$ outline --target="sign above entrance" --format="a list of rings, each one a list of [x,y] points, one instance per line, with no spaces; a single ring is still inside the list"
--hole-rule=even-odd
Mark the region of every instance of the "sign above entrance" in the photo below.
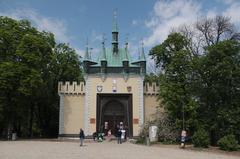
[[[103,88],[103,86],[99,85],[97,85],[97,90],[98,92],[102,92]]]

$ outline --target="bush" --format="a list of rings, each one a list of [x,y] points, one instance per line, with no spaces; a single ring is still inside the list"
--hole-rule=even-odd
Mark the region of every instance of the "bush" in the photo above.
[[[227,135],[223,137],[218,141],[218,145],[220,148],[220,149],[228,151],[236,151],[238,148],[238,143],[234,135],[230,134],[232,135]]]
[[[157,126],[158,128],[157,137],[158,135],[158,141],[159,141],[166,144],[171,144],[176,143],[176,141],[178,134],[176,130],[174,129],[175,127],[169,119],[167,115],[167,114],[164,113],[160,111],[157,111],[156,114],[153,114],[153,120],[149,121],[146,122],[143,126],[140,132],[139,136],[137,140],[137,143],[145,143],[146,141],[146,137],[148,137],[149,133],[149,127],[153,125]]]
[[[201,128],[197,130],[194,134],[192,138],[192,141],[194,145],[194,147],[200,147],[207,148],[209,146],[210,142],[208,133],[203,129]]]
[[[155,125],[157,125],[158,129],[158,139],[159,141],[164,143],[167,144],[171,144],[176,143],[176,140],[178,136],[178,132],[176,131],[175,126],[172,121],[168,118],[167,114],[160,112],[159,111],[157,118],[156,116]]]
[[[149,131],[149,127],[151,124],[151,122],[149,121],[145,123],[140,131],[139,135],[137,139],[136,143],[140,144],[144,144],[146,140],[147,135],[148,137]]]

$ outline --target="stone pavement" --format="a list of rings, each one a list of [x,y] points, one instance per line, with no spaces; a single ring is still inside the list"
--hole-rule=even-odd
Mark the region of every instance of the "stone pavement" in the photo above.
[[[78,142],[70,142],[65,141],[61,142],[55,141],[0,141],[0,159],[235,159],[240,158],[239,156],[233,156],[222,154],[184,150],[176,148],[167,147],[163,147],[153,146],[149,147],[141,145],[137,145],[129,143],[117,144],[116,141],[99,143],[88,142],[82,147],[80,147]]]

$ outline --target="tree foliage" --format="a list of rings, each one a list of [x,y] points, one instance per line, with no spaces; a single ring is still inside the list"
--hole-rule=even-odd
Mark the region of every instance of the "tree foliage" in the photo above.
[[[0,136],[5,137],[13,131],[17,131],[18,136],[22,137],[45,136],[45,137],[57,135],[58,127],[58,104],[57,85],[58,81],[73,80],[79,81],[82,80],[82,72],[80,66],[80,60],[74,49],[65,44],[56,44],[53,34],[45,31],[39,31],[31,25],[30,21],[24,20],[19,20],[19,21],[6,17],[0,17],[0,91]]]
[[[193,67],[193,57],[190,51],[186,48],[187,42],[185,37],[178,33],[171,33],[168,37],[163,43],[153,48],[150,52],[152,56],[157,58],[156,61],[159,66],[162,66],[162,73],[159,78],[160,80],[160,95],[161,101],[165,107],[165,109],[175,122],[179,128],[183,128],[187,127],[188,129],[192,128],[195,124],[196,110],[198,105],[193,94],[191,94],[191,82],[193,77],[192,73]],[[186,121],[186,125],[182,125],[183,114]]]
[[[160,83],[160,87],[159,98],[169,116],[176,124],[179,129],[186,129],[191,136],[200,128],[207,130],[210,136],[211,144],[215,145],[220,138],[228,134],[234,134],[239,142],[240,136],[239,130],[240,120],[239,116],[240,112],[240,102],[239,98],[240,88],[240,43],[237,37],[238,33],[230,22],[229,18],[218,16],[212,19],[205,19],[196,23],[198,31],[198,38],[193,39],[195,32],[190,32],[188,27],[185,26],[185,31],[172,32],[164,42],[154,47],[150,50],[150,54],[155,61],[157,65],[162,70],[159,77]],[[196,44],[200,44],[197,49],[203,51],[199,52],[192,48]]]

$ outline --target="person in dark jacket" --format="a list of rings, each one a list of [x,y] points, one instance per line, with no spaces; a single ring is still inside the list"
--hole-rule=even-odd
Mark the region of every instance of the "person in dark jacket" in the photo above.
[[[84,132],[81,128],[80,131],[79,135],[80,141],[80,146],[83,146],[83,141],[85,137]]]
[[[117,132],[117,136],[118,144],[122,144],[122,142],[121,138],[122,132],[120,128],[119,128]]]

